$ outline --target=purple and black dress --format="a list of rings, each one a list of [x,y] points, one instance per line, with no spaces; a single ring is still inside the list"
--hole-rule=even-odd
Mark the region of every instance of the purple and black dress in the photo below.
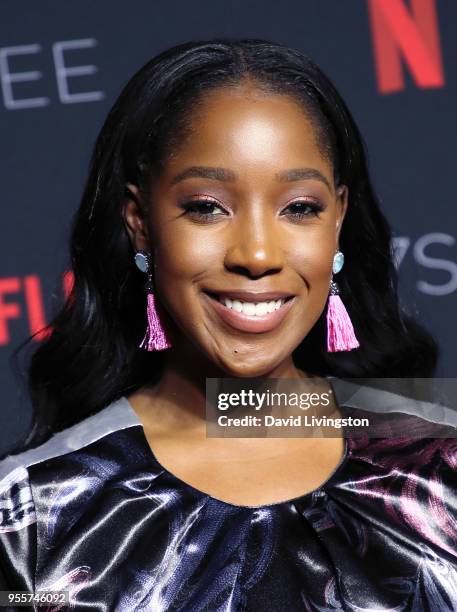
[[[197,490],[168,471],[157,461],[146,439],[142,425],[125,396],[112,403],[97,414],[57,434],[37,448],[6,458],[0,464],[0,590],[36,592],[46,590],[69,591],[70,604],[50,604],[37,610],[81,610],[107,612],[294,612],[309,611],[394,612],[413,611],[448,612],[457,611],[457,421],[451,410],[439,420],[419,416],[405,406],[406,399],[379,391],[368,395],[354,393],[339,404],[343,414],[360,415],[368,410],[398,413],[404,436],[376,438],[345,436],[345,454],[330,478],[320,488],[287,501],[254,507],[232,505]]]

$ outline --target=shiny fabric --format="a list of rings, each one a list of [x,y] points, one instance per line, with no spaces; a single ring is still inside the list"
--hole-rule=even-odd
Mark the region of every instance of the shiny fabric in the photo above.
[[[74,606],[47,610],[65,609],[126,612],[203,612],[388,611],[457,611],[457,440],[451,437],[436,440],[431,435],[442,426],[425,424],[429,438],[357,439],[347,434],[344,457],[330,478],[319,489],[289,501],[256,507],[235,506],[202,493],[174,476],[158,463],[146,440],[141,424],[131,424],[66,453],[16,468],[0,482],[2,517],[0,528],[1,589],[70,589]],[[407,432],[413,424],[421,426],[421,418],[409,416],[402,428]],[[345,413],[356,414],[356,409],[344,408]]]

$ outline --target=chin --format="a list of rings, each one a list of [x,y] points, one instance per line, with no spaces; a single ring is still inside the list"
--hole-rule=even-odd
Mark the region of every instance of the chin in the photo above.
[[[243,359],[240,355],[240,359],[236,362],[236,354],[229,360],[223,358],[218,360],[219,365],[226,375],[226,377],[235,378],[254,378],[266,376],[279,365],[281,359],[273,361],[271,360],[259,362],[258,358],[255,357],[252,362],[248,359]]]

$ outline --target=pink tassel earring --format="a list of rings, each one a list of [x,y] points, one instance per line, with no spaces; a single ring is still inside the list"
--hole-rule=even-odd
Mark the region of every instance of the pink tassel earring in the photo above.
[[[337,283],[332,279],[330,286],[330,294],[328,302],[327,317],[327,352],[349,351],[360,346],[355,334],[351,320],[339,294],[339,289]],[[334,257],[332,272],[335,274],[341,271],[344,263],[344,254],[338,250]]]
[[[168,340],[162,326],[156,309],[153,283],[152,265],[150,259],[150,255],[144,251],[138,251],[135,255],[135,263],[140,270],[148,275],[148,279],[145,286],[147,293],[147,312],[148,326],[144,337],[139,347],[149,351],[159,351],[171,348],[171,344]]]

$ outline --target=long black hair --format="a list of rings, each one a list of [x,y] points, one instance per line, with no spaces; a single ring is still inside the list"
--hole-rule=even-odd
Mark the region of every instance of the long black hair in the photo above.
[[[349,312],[360,343],[360,349],[342,353],[326,353],[325,311],[293,355],[296,365],[316,375],[346,377],[429,377],[434,373],[438,352],[436,342],[399,304],[389,225],[381,211],[369,177],[364,143],[347,107],[330,81],[312,61],[301,53],[284,45],[257,39],[215,39],[185,43],[166,50],[151,60],[131,78],[110,111],[96,142],[81,203],[74,217],[71,233],[70,253],[74,284],[70,294],[50,323],[48,337],[39,343],[28,364],[28,385],[33,408],[33,426],[27,438],[20,443],[22,449],[38,444],[56,432],[98,411],[111,402],[160,376],[163,363],[163,353],[150,353],[138,348],[146,327],[144,277],[134,266],[134,253],[125,228],[122,213],[128,182],[141,185],[160,170],[167,157],[185,136],[192,114],[202,97],[211,89],[238,85],[247,78],[266,91],[293,96],[311,118],[320,141],[331,158],[335,181],[349,187],[349,205],[340,235],[340,248],[345,256],[345,266],[338,279],[342,298]],[[16,353],[28,344],[30,338],[17,349]]]

